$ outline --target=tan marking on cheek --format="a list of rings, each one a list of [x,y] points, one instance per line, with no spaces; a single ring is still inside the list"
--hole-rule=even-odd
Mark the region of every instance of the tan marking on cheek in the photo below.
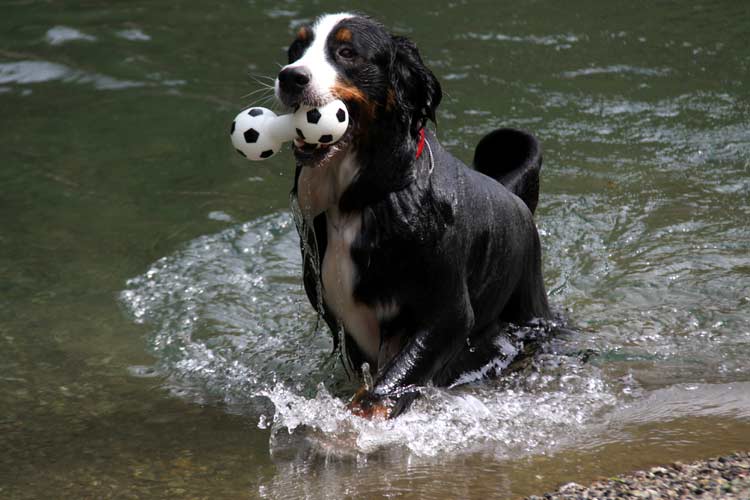
[[[360,104],[365,104],[369,102],[368,98],[366,96],[361,90],[354,86],[349,85],[340,81],[338,81],[331,90],[334,95],[339,99],[344,100],[355,101]]]
[[[338,81],[331,89],[332,94],[337,98],[343,101],[356,102],[362,111],[364,116],[368,121],[372,121],[375,117],[377,104],[369,99],[364,93],[363,91],[356,87],[341,81]]]
[[[341,28],[336,32],[335,37],[336,41],[344,42],[350,42],[352,38],[352,32],[347,28]]]

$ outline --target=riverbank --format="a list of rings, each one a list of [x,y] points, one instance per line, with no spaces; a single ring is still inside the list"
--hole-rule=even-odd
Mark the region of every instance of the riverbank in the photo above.
[[[659,499],[750,499],[750,453],[743,452],[686,464],[677,462],[668,466],[654,467],[646,471],[638,471],[634,473],[596,482],[587,487],[574,483],[569,483],[561,487],[557,491],[538,496],[529,496],[526,500],[566,500],[618,498]]]

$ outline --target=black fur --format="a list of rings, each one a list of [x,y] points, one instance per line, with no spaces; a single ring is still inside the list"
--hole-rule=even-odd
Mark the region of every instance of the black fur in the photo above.
[[[360,171],[338,201],[340,213],[360,212],[363,226],[350,251],[356,268],[355,300],[368,305],[396,303],[399,309],[393,318],[380,322],[381,351],[377,359],[367,359],[350,336],[346,335],[346,356],[355,370],[366,360],[376,369],[375,386],[366,398],[372,401],[395,400],[394,415],[407,406],[414,396],[413,387],[431,383],[446,386],[466,371],[477,370],[501,353],[495,341],[507,333],[507,326],[550,317],[542,276],[540,242],[532,216],[538,200],[538,176],[542,158],[537,141],[529,134],[508,129],[493,132],[481,141],[475,156],[476,170],[470,169],[443,149],[433,132],[426,130],[427,149],[415,160],[420,129],[435,118],[442,95],[440,84],[423,62],[414,43],[403,37],[390,35],[380,24],[362,16],[340,22],[354,34],[348,43],[357,57],[343,60],[337,56],[343,43],[332,36],[328,43],[329,57],[346,84],[358,89],[368,98],[346,102],[356,125],[352,145],[356,150]],[[319,269],[326,251],[326,213],[314,220],[314,235],[318,245],[318,256],[305,253],[304,286],[313,305],[318,305],[319,282],[314,269]],[[324,315],[336,338],[338,322],[324,303]],[[300,235],[313,243],[313,234]],[[292,44],[290,56],[300,51]]]

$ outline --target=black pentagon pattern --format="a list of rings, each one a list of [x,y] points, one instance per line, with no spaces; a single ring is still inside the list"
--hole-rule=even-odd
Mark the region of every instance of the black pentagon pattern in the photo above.
[[[265,150],[267,151],[263,151],[260,155],[260,158],[266,159],[274,154],[274,151],[272,150]]]
[[[260,134],[255,129],[251,128],[244,132],[244,137],[246,142],[249,143],[255,143],[259,137]]]
[[[237,153],[239,153],[241,156],[246,158],[246,157],[245,153],[238,149],[236,149]]]
[[[297,135],[300,139],[305,140],[305,137],[301,130],[298,128],[294,129],[296,130]]]
[[[314,124],[318,123],[321,117],[321,113],[316,109],[313,109],[308,111],[306,115],[308,123]]]
[[[253,117],[259,116],[263,114],[263,110],[259,108],[251,108],[253,109],[249,110],[248,115],[252,116]]]
[[[234,132],[236,127],[236,123],[234,120],[231,125],[230,134],[231,136]]]
[[[333,138],[334,137],[330,134],[325,134],[320,137],[318,142],[324,144],[332,142]]]
[[[346,117],[346,113],[344,109],[342,108],[341,108],[337,111],[336,115],[337,119],[338,119],[339,123],[343,123],[345,121]]]

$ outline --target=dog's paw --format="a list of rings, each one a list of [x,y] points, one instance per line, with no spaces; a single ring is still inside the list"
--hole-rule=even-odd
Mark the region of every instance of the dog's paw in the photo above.
[[[365,387],[361,387],[354,395],[351,400],[347,405],[347,409],[354,415],[370,420],[375,419],[388,419],[392,417],[395,403],[391,398],[378,396],[370,392]]]

